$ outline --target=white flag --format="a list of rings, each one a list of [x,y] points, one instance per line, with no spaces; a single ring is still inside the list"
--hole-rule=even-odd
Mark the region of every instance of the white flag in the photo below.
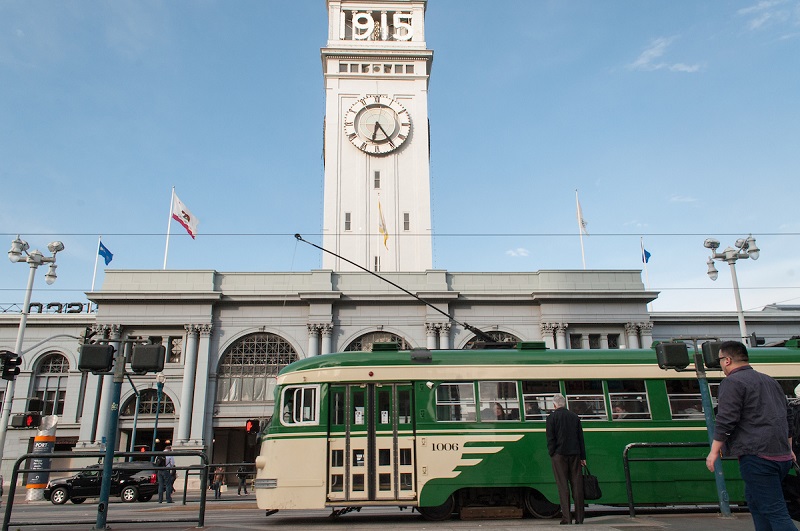
[[[586,220],[583,217],[581,207],[579,202],[576,196],[577,210],[577,217],[581,233],[588,235],[587,224]]]
[[[179,222],[187,231],[192,238],[194,239],[197,232],[197,228],[199,221],[189,210],[181,200],[175,195],[173,195],[172,214],[172,218]]]

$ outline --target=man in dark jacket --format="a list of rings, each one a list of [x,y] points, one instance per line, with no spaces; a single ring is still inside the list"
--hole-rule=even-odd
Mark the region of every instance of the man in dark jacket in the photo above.
[[[553,399],[555,408],[546,419],[546,431],[548,450],[551,460],[554,475],[558,490],[562,516],[560,524],[571,524],[570,505],[570,485],[575,506],[575,524],[582,524],[584,520],[584,498],[581,466],[586,465],[586,456],[583,432],[580,419],[576,414],[565,408],[566,400],[562,394],[556,394]]]
[[[706,460],[707,468],[713,472],[715,462],[722,454],[738,458],[741,476],[745,484],[745,495],[756,530],[784,531],[796,529],[788,513],[782,490],[781,482],[789,470],[793,459],[787,414],[787,399],[780,385],[772,378],[755,370],[750,366],[747,348],[741,343],[734,340],[721,343],[718,356],[726,378],[721,381],[718,392],[718,409],[712,445]]]

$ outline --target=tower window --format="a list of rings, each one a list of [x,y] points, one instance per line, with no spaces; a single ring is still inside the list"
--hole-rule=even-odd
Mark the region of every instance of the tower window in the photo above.
[[[403,214],[403,227],[404,231],[409,231],[410,229],[410,213],[406,212],[404,213]]]
[[[339,66],[339,71],[340,73],[344,73],[348,72],[348,64],[346,63],[340,63]]]
[[[379,272],[380,270],[380,258],[379,256],[375,256],[374,259],[374,270],[375,272]]]
[[[380,177],[380,171],[374,171],[374,188],[378,190],[381,186]]]
[[[344,230],[346,231],[350,231],[351,229],[351,213],[347,212],[345,213],[344,224]]]
[[[414,74],[414,65],[412,64],[408,64],[410,65],[406,65],[406,73]]]

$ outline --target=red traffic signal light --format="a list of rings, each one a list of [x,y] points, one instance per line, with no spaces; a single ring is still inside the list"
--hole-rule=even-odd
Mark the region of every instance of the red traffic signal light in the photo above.
[[[24,419],[24,428],[35,428],[40,426],[41,422],[41,413],[26,413]]]
[[[259,427],[260,423],[259,420],[255,419],[250,419],[246,421],[246,431],[248,434],[253,433],[258,433],[259,431]]]

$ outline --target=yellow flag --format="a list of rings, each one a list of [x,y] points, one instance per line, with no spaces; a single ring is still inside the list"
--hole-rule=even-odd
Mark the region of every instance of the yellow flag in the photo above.
[[[380,201],[378,201],[379,213],[379,232],[383,235],[384,239],[384,247],[388,250],[387,242],[388,238],[388,233],[383,215],[381,206]]]

